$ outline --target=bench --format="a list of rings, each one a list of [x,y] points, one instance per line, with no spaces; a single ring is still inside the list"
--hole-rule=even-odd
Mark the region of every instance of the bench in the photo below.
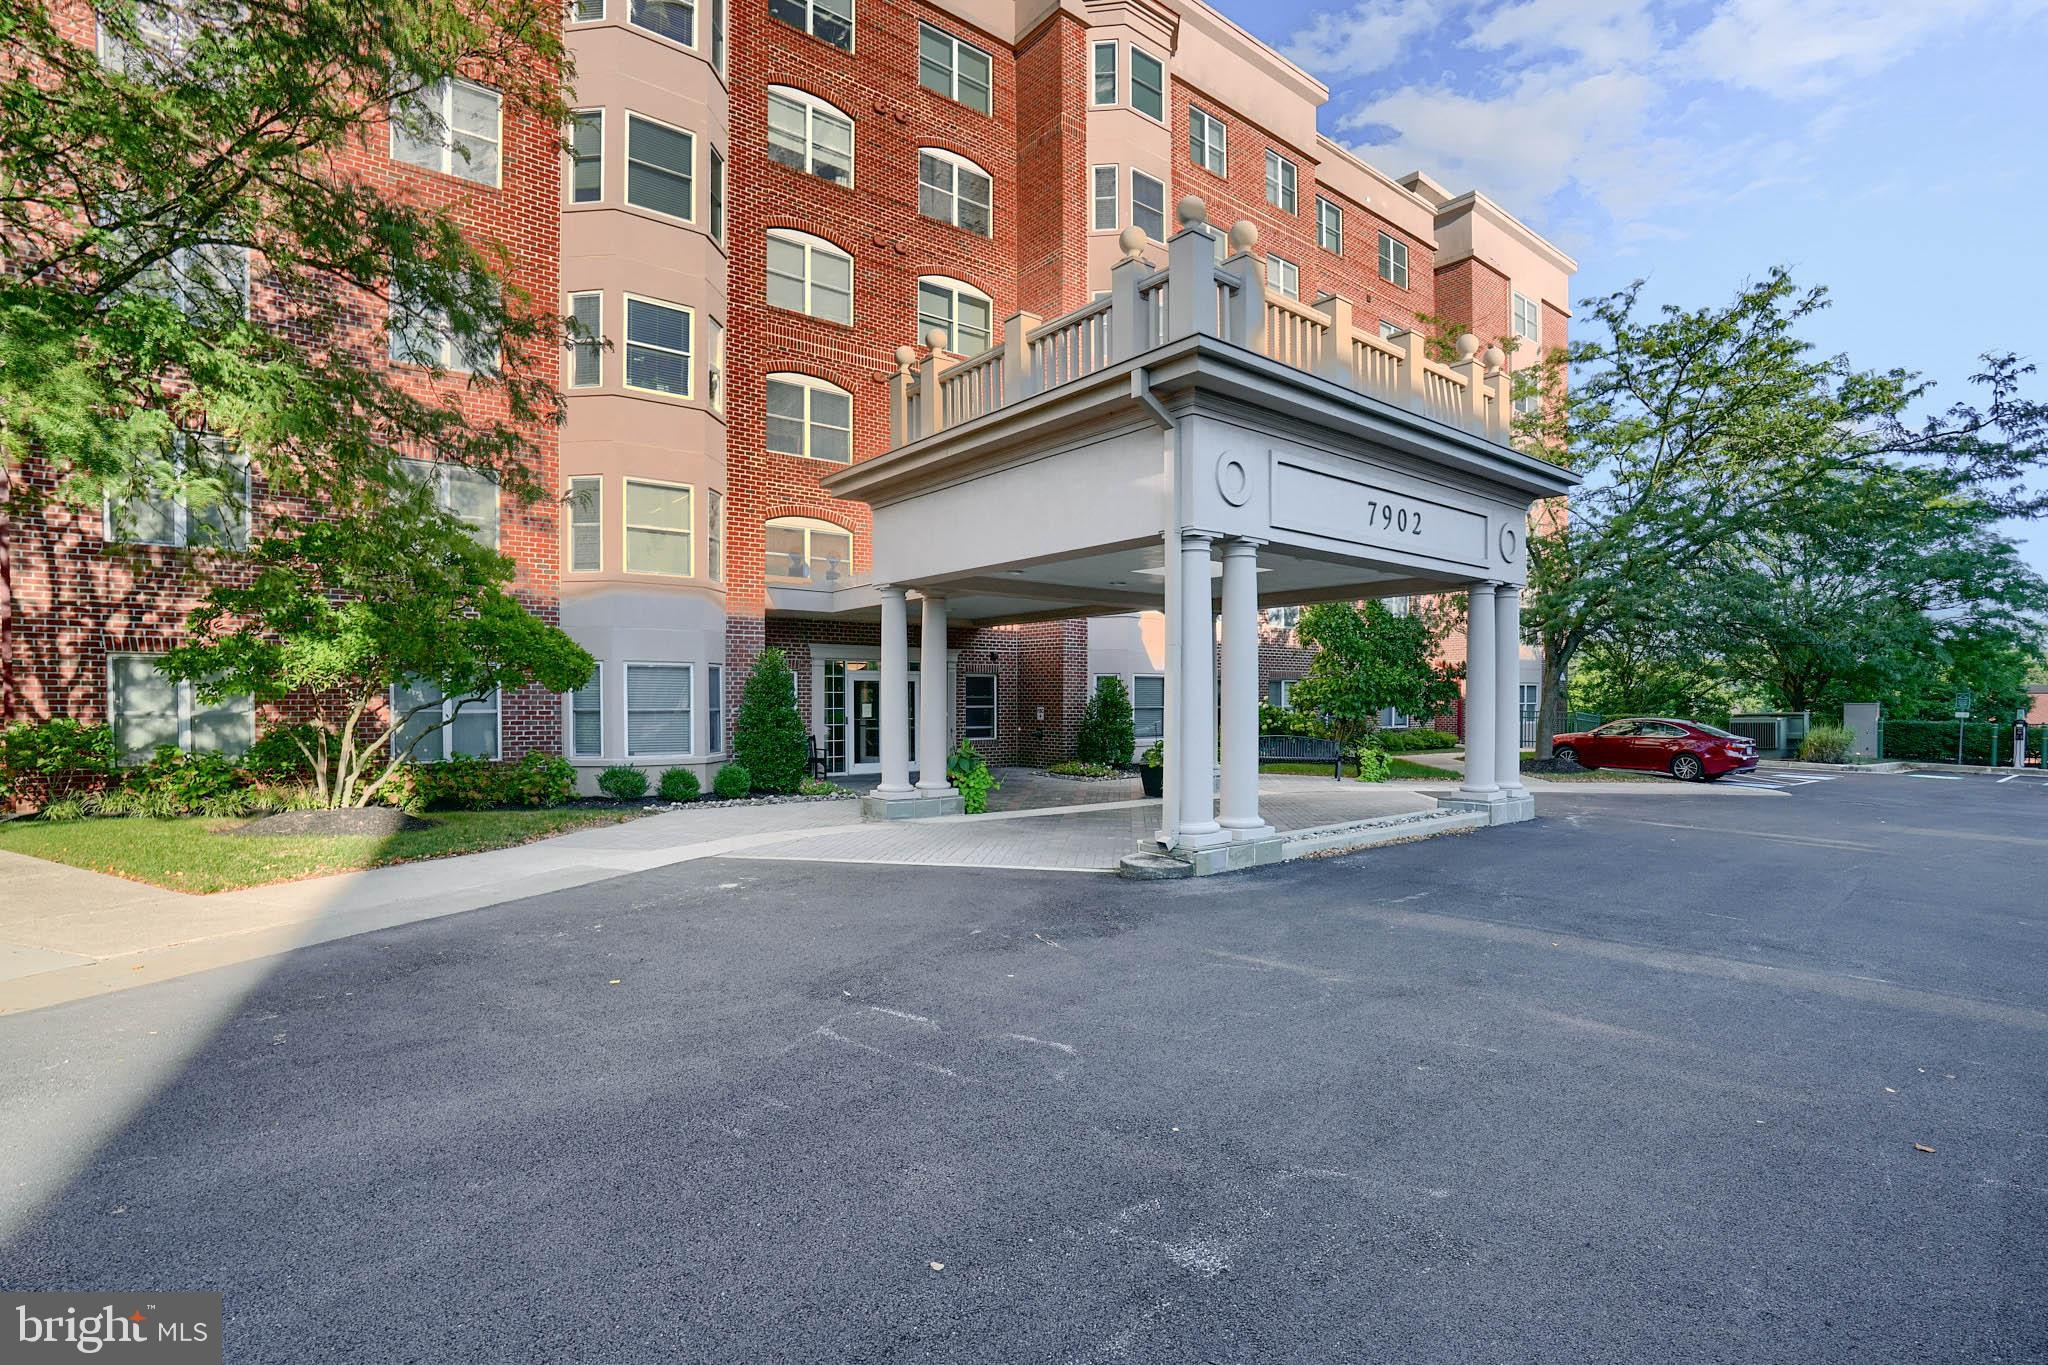
[[[1336,741],[1326,738],[1298,735],[1260,735],[1258,750],[1259,761],[1326,762],[1332,766],[1333,776],[1341,781],[1341,750]]]

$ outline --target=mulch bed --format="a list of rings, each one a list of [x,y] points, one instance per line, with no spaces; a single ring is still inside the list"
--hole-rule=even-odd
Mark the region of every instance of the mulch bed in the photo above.
[[[361,836],[388,837],[407,830],[429,827],[431,823],[390,807],[287,811],[260,818],[227,832],[239,836],[278,837],[337,836]]]

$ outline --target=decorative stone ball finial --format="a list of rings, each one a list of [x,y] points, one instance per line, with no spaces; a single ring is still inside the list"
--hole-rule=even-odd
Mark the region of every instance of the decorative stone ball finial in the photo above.
[[[1149,240],[1144,230],[1140,227],[1134,225],[1124,229],[1119,235],[1118,244],[1125,258],[1133,260],[1140,258]]]
[[[945,329],[936,327],[929,330],[925,338],[926,344],[934,351],[941,351],[947,349],[948,338]]]
[[[1205,203],[1199,196],[1189,195],[1182,198],[1178,203],[1176,212],[1178,220],[1183,227],[1207,222],[1207,211]]]
[[[1462,334],[1457,338],[1456,345],[1457,354],[1460,362],[1468,361],[1478,352],[1480,345],[1478,338],[1468,332]]]
[[[1233,254],[1245,252],[1257,245],[1260,237],[1260,230],[1255,223],[1247,219],[1240,219],[1233,224],[1228,235],[1229,246]]]
[[[901,345],[895,349],[895,358],[899,366],[907,368],[915,365],[917,357],[915,346]]]
[[[1499,371],[1505,364],[1507,359],[1506,352],[1496,344],[1486,350],[1483,357],[1484,362],[1489,372]]]

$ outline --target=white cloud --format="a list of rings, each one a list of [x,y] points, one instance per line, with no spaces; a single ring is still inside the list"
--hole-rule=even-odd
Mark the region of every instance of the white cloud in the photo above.
[[[1998,5],[1991,0],[1921,0],[1905,5],[1896,0],[1724,0],[1686,46],[1682,59],[1702,76],[1781,97],[1808,97],[1829,94],[1853,80],[1874,75],[1908,55],[1935,36],[1977,22]]]
[[[1600,66],[1647,61],[1656,51],[1655,27],[1648,0],[1522,0],[1474,15],[1469,40],[1475,46],[1528,59],[1563,53]]]
[[[1429,31],[1439,21],[1428,6],[1399,0],[1366,0],[1347,11],[1314,14],[1308,27],[1296,33],[1283,52],[1289,58],[1323,79],[1373,74],[1393,67],[1405,57],[1411,42]]]

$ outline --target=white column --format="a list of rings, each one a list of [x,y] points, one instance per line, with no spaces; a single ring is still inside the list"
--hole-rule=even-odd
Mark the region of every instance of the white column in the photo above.
[[[906,593],[901,586],[887,585],[881,587],[881,654],[879,687],[882,777],[875,794],[887,798],[903,798],[916,794],[909,780],[908,655]]]
[[[1508,798],[1520,797],[1526,793],[1520,774],[1521,707],[1520,702],[1520,626],[1521,588],[1514,584],[1502,584],[1495,593],[1499,670],[1496,681],[1499,698],[1496,713],[1496,780]]]
[[[1499,671],[1499,654],[1496,640],[1497,614],[1495,605],[1496,585],[1489,581],[1471,585],[1468,602],[1466,701],[1465,708],[1465,779],[1460,794],[1467,799],[1500,800],[1494,734],[1499,712],[1496,683]]]
[[[1212,608],[1211,533],[1182,529],[1181,544],[1177,674],[1179,735],[1168,734],[1166,743],[1178,752],[1174,773],[1179,814],[1177,845],[1181,847],[1209,847],[1229,839],[1216,820],[1214,803],[1216,686],[1215,669],[1216,643]]]
[[[1259,617],[1257,595],[1257,540],[1231,539],[1222,544],[1222,786],[1220,826],[1240,841],[1271,836],[1275,832],[1258,814],[1258,673]]]
[[[915,786],[920,796],[944,797],[956,794],[947,779],[948,722],[953,710],[947,658],[947,611],[945,597],[928,593],[922,594],[918,752],[920,756],[919,780]]]

